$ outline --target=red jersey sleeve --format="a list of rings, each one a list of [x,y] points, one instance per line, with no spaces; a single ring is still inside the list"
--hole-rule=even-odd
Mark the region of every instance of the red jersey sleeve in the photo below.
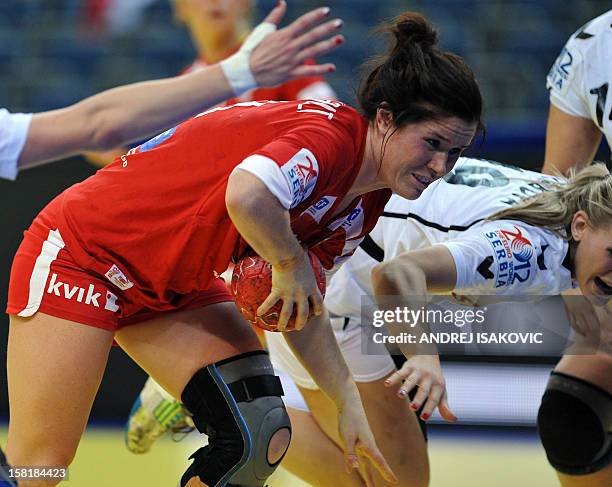
[[[287,209],[296,207],[311,197],[317,187],[329,189],[338,178],[353,179],[358,171],[361,145],[355,143],[359,138],[363,123],[357,114],[339,102],[306,101],[297,106],[297,111],[304,114],[303,123],[262,147],[240,164],[238,168],[247,170],[258,177],[262,181]]]

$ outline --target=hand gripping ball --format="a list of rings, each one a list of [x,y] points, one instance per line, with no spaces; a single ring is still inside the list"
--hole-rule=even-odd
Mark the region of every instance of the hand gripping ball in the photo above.
[[[234,296],[236,305],[244,318],[252,324],[269,331],[277,331],[277,325],[282,306],[282,301],[278,301],[265,315],[257,316],[257,310],[271,292],[272,280],[272,268],[269,263],[257,255],[248,255],[239,261],[234,268],[231,281],[231,290]],[[324,297],[326,286],[324,269],[317,256],[309,251],[309,258],[319,290]],[[293,330],[295,325],[296,309],[294,309],[285,331]],[[309,318],[313,316],[311,308]]]

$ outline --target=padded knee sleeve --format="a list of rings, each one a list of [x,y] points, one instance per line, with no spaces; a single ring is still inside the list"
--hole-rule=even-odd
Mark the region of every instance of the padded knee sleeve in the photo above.
[[[244,354],[221,361],[199,370],[188,383],[182,395],[182,402],[192,414],[195,425],[199,431],[208,435],[210,443],[190,456],[194,461],[182,477],[181,486],[185,486],[192,477],[199,477],[201,481],[211,487],[235,486],[248,487],[262,487],[279,464],[282,457],[273,464],[268,461],[268,450],[271,439],[276,432],[285,429],[291,432],[290,421],[281,397],[283,392],[280,380],[274,373],[267,352],[259,351]]]
[[[584,380],[561,373],[553,372],[547,385],[538,414],[538,431],[550,464],[559,472],[571,475],[584,475],[598,471],[608,466],[612,458],[612,396],[606,391]]]

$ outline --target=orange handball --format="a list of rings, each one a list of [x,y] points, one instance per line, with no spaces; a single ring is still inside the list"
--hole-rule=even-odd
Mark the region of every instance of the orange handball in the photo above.
[[[272,282],[272,265],[257,255],[249,255],[240,260],[234,267],[231,282],[231,289],[237,307],[245,319],[254,325],[268,331],[277,331],[278,321],[282,306],[282,301],[277,302],[265,315],[257,316],[257,310],[271,292]],[[326,288],[325,272],[319,258],[310,250],[308,254],[320,293],[324,296]],[[294,309],[285,331],[295,330],[296,310]],[[311,306],[309,318],[314,315]]]

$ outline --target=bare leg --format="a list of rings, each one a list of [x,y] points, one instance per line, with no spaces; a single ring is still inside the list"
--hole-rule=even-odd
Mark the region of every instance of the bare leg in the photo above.
[[[94,398],[100,384],[112,342],[112,333],[107,331],[39,313],[28,319],[11,316],[7,360],[9,394],[10,420],[6,453],[9,463],[15,466],[48,466],[67,467],[73,459],[81,436],[85,428]],[[42,481],[19,481],[19,487],[55,486],[60,480],[46,479]]]
[[[122,328],[115,335],[115,340],[133,359],[167,391],[179,400],[185,386],[194,374],[202,367],[226,358],[250,351],[262,349],[259,340],[248,324],[241,316],[233,303],[228,302],[207,306],[203,308],[177,312]]]
[[[288,451],[281,465],[293,474],[315,487],[327,487],[331,485],[338,487],[361,487],[365,485],[358,472],[347,474],[343,468],[344,464],[343,453],[339,446],[326,435],[315,421],[310,413],[292,408],[288,408],[293,430],[292,440]]]
[[[212,363],[250,351],[261,350],[261,345],[256,335],[246,321],[241,317],[234,304],[229,302],[210,305],[203,308],[178,312],[122,328],[116,333],[115,339],[121,346],[141,367],[163,387],[179,400],[186,385],[198,370]],[[268,459],[279,458],[287,448],[289,440],[288,430],[278,430],[272,438],[268,450]],[[204,484],[193,478],[189,483],[189,487],[199,487]]]
[[[612,356],[601,352],[597,354],[587,355],[568,355],[564,356],[555,368],[556,371],[565,373],[588,381],[612,393]],[[609,487],[612,483],[612,465],[609,465],[604,469],[592,474],[576,476],[564,474],[557,472],[560,482],[563,487]]]
[[[429,485],[429,468],[426,445],[415,414],[409,409],[407,402],[399,399],[396,395],[396,389],[383,387],[383,380],[357,384],[372,431],[383,454],[398,477],[401,485],[407,487],[419,487]],[[320,391],[300,388],[316,422],[326,434],[330,438],[338,445],[339,441],[336,409],[333,403]],[[375,486],[388,485],[377,472],[373,472]],[[343,471],[344,466],[343,462],[337,462],[336,467],[339,471]]]

